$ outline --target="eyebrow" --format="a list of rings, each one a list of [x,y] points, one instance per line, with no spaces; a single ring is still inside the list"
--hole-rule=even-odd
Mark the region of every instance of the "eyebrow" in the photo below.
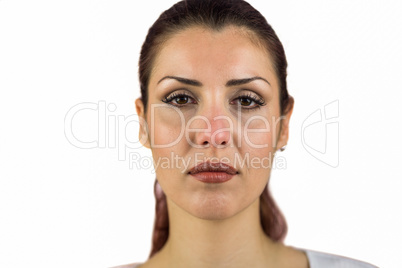
[[[189,79],[180,77],[172,76],[166,76],[159,80],[157,84],[158,84],[162,81],[166,79],[173,79],[178,81],[184,84],[195,86],[199,86],[198,87],[202,86],[202,83],[196,80]]]
[[[271,84],[264,78],[256,76],[256,77],[247,78],[241,79],[233,79],[229,80],[226,84],[227,87],[236,86],[237,86],[249,83],[256,80],[262,80],[269,84],[271,87]],[[166,76],[159,80],[157,84],[161,82],[166,79],[173,79],[184,84],[201,87],[202,83],[196,80],[190,79],[174,76]]]
[[[271,87],[271,84],[265,79],[261,77],[251,77],[253,78],[236,79],[229,80],[226,84],[227,87],[233,86],[237,86],[249,83],[256,80],[262,80],[269,84]]]

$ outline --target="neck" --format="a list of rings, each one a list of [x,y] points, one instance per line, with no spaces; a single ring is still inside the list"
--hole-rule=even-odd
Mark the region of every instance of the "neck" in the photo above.
[[[268,238],[263,231],[260,223],[259,198],[254,203],[239,213],[227,219],[221,220],[206,220],[195,217],[178,207],[172,202],[168,200],[169,218],[170,223],[169,238],[161,252],[164,256],[165,262],[175,266],[180,263],[180,267],[275,267],[277,253],[279,246]]]

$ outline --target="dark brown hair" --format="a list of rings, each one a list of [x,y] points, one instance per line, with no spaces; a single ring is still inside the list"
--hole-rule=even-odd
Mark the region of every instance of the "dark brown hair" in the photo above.
[[[146,113],[148,98],[148,85],[155,58],[163,44],[169,37],[178,32],[193,26],[201,26],[215,31],[219,31],[228,26],[235,26],[247,30],[255,35],[266,50],[271,59],[279,83],[280,109],[281,115],[286,114],[293,105],[293,98],[288,94],[286,81],[287,71],[287,61],[283,47],[275,32],[260,13],[244,0],[187,0],[178,2],[169,9],[162,13],[149,30],[141,51],[139,65],[139,75],[141,91],[141,97]],[[287,225],[284,217],[272,198],[267,185],[260,197],[260,218],[262,227],[267,236],[273,240],[282,242],[287,232]],[[150,258],[163,247],[169,237],[169,222],[166,198],[156,179],[155,183],[156,213]]]

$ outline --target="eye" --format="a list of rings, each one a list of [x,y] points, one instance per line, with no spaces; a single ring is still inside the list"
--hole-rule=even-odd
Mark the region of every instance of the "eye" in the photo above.
[[[180,105],[188,103],[189,99],[189,97],[187,96],[179,96],[174,99],[174,101],[178,104],[182,104]]]
[[[162,101],[169,104],[180,107],[189,104],[196,104],[197,102],[192,97],[185,93],[172,93],[164,98]]]
[[[240,98],[238,99],[239,103],[243,106],[250,106],[253,102],[254,101],[248,98]]]
[[[250,93],[246,93],[241,95],[232,101],[231,104],[237,104],[241,106],[242,108],[250,110],[258,108],[265,105],[266,104],[265,100],[261,97]]]

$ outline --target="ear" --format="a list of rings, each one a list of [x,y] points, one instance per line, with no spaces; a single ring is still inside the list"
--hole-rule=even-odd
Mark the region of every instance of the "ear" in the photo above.
[[[141,98],[137,98],[135,101],[135,106],[137,114],[139,118],[140,125],[139,130],[139,140],[143,146],[144,146],[149,149],[150,149],[150,146],[148,136],[148,126],[145,117],[145,112],[144,105]]]
[[[292,113],[293,112],[294,100],[292,96],[289,96],[289,101],[287,107],[284,109],[285,113],[282,117],[281,122],[281,129],[278,138],[276,146],[277,151],[278,150],[287,144],[289,136],[289,124]]]

